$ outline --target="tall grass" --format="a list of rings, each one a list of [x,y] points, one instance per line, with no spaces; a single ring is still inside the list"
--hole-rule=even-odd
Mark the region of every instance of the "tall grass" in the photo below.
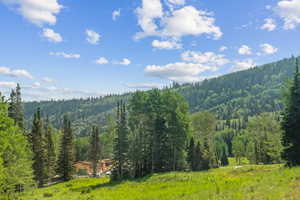
[[[248,165],[240,168],[228,167],[210,170],[206,172],[177,172],[161,174],[155,174],[151,176],[132,181],[126,181],[119,183],[111,183],[108,178],[94,179],[95,178],[78,179],[65,183],[58,184],[47,188],[39,189],[24,194],[20,199],[25,200],[41,200],[45,199],[54,200],[207,200],[300,200],[300,168],[287,169],[283,168],[279,165],[269,165],[255,166]]]

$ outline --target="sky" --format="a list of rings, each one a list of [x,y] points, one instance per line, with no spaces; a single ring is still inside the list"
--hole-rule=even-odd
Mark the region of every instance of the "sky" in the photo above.
[[[300,0],[253,0],[249,1],[233,0],[220,1],[216,0],[83,0],[0,0],[0,90],[6,97],[18,82],[21,86],[25,101],[57,99],[81,98],[111,94],[119,94],[136,90],[141,90],[153,88],[161,88],[174,82],[183,83],[192,83],[238,71],[300,54],[299,42],[300,26]]]

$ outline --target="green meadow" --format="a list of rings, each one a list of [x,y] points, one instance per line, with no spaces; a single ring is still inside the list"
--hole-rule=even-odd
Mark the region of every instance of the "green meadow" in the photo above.
[[[247,165],[238,168],[233,166],[210,170],[205,172],[177,172],[157,174],[136,180],[119,182],[110,182],[109,178],[90,178],[78,179],[48,187],[31,191],[18,198],[24,200],[112,200],[207,200],[300,200],[300,168],[284,168],[280,165]]]

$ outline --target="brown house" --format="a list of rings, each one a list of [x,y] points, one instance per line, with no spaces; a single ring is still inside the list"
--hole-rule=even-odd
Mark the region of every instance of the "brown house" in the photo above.
[[[86,161],[78,161],[74,166],[77,174],[79,175],[83,175],[92,176],[93,172],[92,162]],[[104,159],[104,160],[99,161],[97,169],[97,174],[98,176],[103,175],[110,173],[110,172],[112,168],[112,160],[108,159]]]

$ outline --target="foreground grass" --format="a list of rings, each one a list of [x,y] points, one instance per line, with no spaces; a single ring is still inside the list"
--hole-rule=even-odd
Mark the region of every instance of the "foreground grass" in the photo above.
[[[214,200],[300,200],[300,168],[284,169],[279,165],[249,166],[238,168],[230,167],[215,169],[205,172],[178,172],[162,174],[156,174],[152,176],[133,181],[127,181],[120,183],[110,183],[108,178],[95,179],[91,178],[85,179],[79,179],[68,182],[55,185],[47,188],[39,189],[29,192],[20,198],[23,200],[41,200],[45,199],[52,200],[207,200],[205,199]]]

